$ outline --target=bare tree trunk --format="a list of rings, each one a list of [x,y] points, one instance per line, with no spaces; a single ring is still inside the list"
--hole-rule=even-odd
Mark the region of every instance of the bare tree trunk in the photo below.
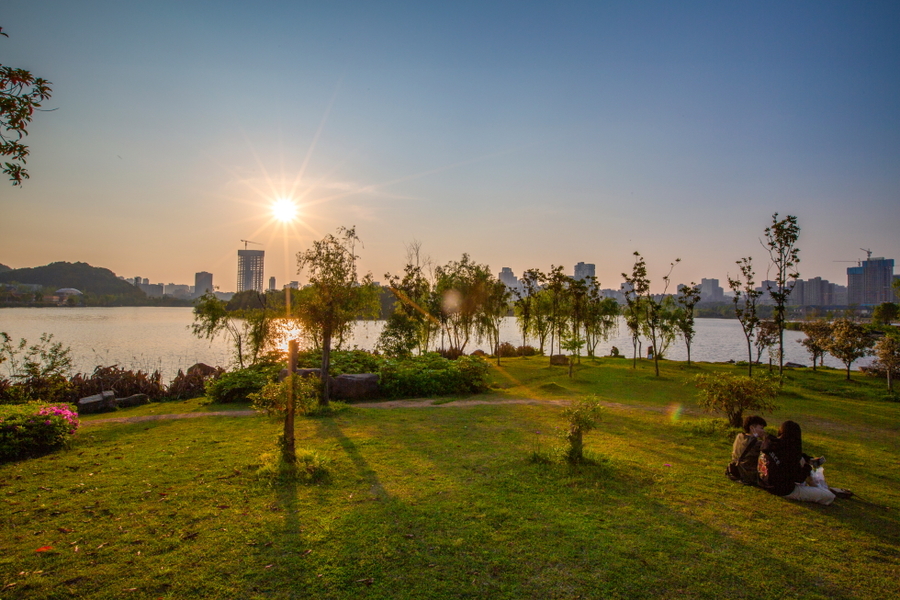
[[[284,424],[283,443],[282,453],[284,461],[292,465],[296,463],[295,435],[295,407],[296,405],[294,379],[296,376],[296,369],[298,345],[295,339],[289,342],[289,350],[288,373],[287,381],[289,388],[288,400]]]
[[[322,388],[322,392],[320,400],[320,406],[325,407],[329,406],[330,393],[329,376],[331,343],[332,333],[330,329],[323,332],[322,362],[320,371]]]

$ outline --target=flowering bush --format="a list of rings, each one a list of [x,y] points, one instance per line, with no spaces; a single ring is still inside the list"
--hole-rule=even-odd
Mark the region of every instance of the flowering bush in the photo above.
[[[71,404],[46,404],[38,402],[30,402],[25,404],[0,406],[0,461],[8,461],[41,454],[57,449],[65,444],[69,435],[74,434],[79,425],[77,413]]]

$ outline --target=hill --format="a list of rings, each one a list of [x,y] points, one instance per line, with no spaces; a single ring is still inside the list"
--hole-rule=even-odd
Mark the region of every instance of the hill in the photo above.
[[[13,269],[0,273],[0,283],[14,283],[35,284],[54,289],[70,287],[95,296],[114,296],[136,300],[146,300],[146,294],[128,283],[120,279],[109,269],[92,266],[86,263],[55,262],[44,266],[31,268]]]
[[[0,273],[12,270],[11,267],[8,266],[1,263],[0,264]]]

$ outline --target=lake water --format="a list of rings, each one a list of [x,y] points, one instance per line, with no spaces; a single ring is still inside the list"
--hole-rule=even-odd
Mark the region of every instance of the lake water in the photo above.
[[[211,341],[198,339],[191,334],[192,309],[185,307],[117,307],[111,308],[0,308],[0,331],[5,331],[16,341],[24,337],[31,343],[37,342],[42,333],[53,333],[54,339],[72,348],[75,371],[90,372],[98,365],[117,365],[128,369],[160,370],[166,382],[174,376],[179,368],[184,369],[199,361],[212,365],[230,366],[233,352],[224,337]],[[696,319],[696,334],[692,348],[692,360],[715,362],[746,359],[746,343],[738,320]],[[368,349],[374,348],[383,325],[381,321],[358,322],[348,345]],[[809,365],[809,356],[798,342],[805,337],[801,332],[785,331],[786,361]],[[626,357],[631,355],[631,340],[626,327],[621,323],[618,335],[598,346],[597,355],[606,355],[614,344]],[[506,318],[501,331],[501,341],[507,341],[517,346],[523,343],[514,318]],[[667,358],[686,361],[686,351],[682,342],[678,339],[669,350]],[[825,364],[837,368],[843,368],[842,363],[827,355]],[[470,343],[467,352],[479,348],[487,349],[487,344]],[[854,368],[867,364],[871,359],[854,362]]]

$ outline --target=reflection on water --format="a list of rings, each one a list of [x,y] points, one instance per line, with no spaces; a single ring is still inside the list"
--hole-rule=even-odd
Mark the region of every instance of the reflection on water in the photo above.
[[[117,307],[111,308],[18,308],[0,309],[0,331],[6,331],[15,341],[23,337],[34,343],[42,333],[52,333],[55,340],[72,347],[75,371],[90,372],[97,365],[118,365],[124,368],[162,371],[164,380],[170,380],[179,368],[184,369],[197,362],[225,366],[232,363],[232,352],[229,344],[221,337],[211,342],[191,335],[192,309],[185,307]],[[691,354],[692,360],[716,362],[732,360],[747,360],[746,342],[737,320],[697,319],[695,336]],[[383,325],[383,321],[363,321],[356,324],[351,339],[345,341],[345,347],[374,348]],[[785,331],[786,361],[809,365],[809,357],[799,343],[805,336],[801,332]],[[610,340],[599,345],[596,354],[605,356],[614,345],[626,356],[631,356],[632,346],[628,330],[620,320],[619,332]],[[502,326],[501,339],[517,346],[523,343],[515,318],[506,318]],[[667,357],[673,360],[686,360],[686,349],[680,339],[671,346]],[[828,355],[825,360],[826,365],[842,369],[843,364]],[[487,345],[473,343],[466,350],[487,349]],[[854,367],[868,363],[871,359],[855,362]],[[535,340],[527,340],[531,344],[537,346]]]

